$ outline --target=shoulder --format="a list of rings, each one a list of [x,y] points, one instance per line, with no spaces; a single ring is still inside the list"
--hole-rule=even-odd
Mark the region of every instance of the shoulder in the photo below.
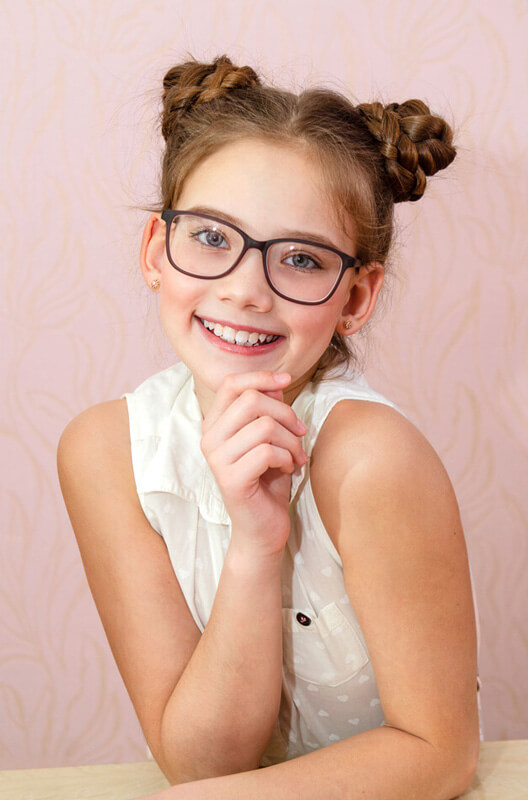
[[[337,477],[340,482],[349,478],[351,471],[368,475],[375,469],[377,475],[381,469],[386,478],[392,471],[399,475],[402,469],[409,470],[425,464],[446,474],[438,456],[423,434],[402,414],[393,407],[377,402],[347,399],[339,402],[334,406],[322,427],[314,448],[312,468],[322,475],[328,473],[329,467],[335,466],[338,471]],[[322,471],[323,461],[326,465]]]
[[[75,453],[79,447],[91,448],[112,448],[116,445],[125,445],[130,443],[127,404],[125,398],[101,403],[86,409],[68,423],[63,432],[59,441],[59,453]]]
[[[60,438],[57,453],[57,461],[61,484],[82,481],[92,485],[103,479],[108,480],[109,473],[131,475],[130,437],[127,404],[125,398],[102,403],[89,408],[79,414],[65,428]]]
[[[344,545],[353,546],[353,540],[361,541],[361,531],[379,528],[378,535],[382,541],[399,522],[416,516],[416,537],[424,528],[418,522],[418,517],[440,515],[447,526],[460,525],[457,502],[447,473],[435,450],[423,435],[407,418],[390,406],[375,402],[356,400],[343,400],[334,406],[323,426],[315,445],[311,463],[311,478],[313,493],[325,527],[340,553]],[[345,523],[355,521],[354,526]]]

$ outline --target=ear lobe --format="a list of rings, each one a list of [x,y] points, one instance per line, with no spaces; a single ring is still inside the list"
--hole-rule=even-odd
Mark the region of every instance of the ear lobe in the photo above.
[[[374,310],[379,293],[383,283],[384,274],[382,264],[374,263],[361,268],[367,271],[355,279],[350,290],[349,298],[341,313],[340,318],[336,327],[336,332],[344,336],[348,336],[358,331],[368,321]]]
[[[140,264],[142,273],[146,283],[150,286],[152,280],[159,279],[162,271],[163,260],[165,253],[165,234],[164,223],[162,222],[158,213],[154,213],[149,218],[145,226],[142,237],[140,253]]]

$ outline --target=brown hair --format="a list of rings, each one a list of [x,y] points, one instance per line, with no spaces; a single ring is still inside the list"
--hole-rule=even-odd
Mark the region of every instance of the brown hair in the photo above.
[[[189,60],[168,70],[163,81],[161,129],[166,145],[162,166],[161,191],[162,208],[173,208],[188,176],[198,163],[223,145],[244,138],[256,138],[303,148],[320,167],[328,195],[344,228],[355,237],[358,257],[363,264],[386,261],[393,235],[393,204],[407,200],[416,201],[424,194],[427,177],[450,164],[456,154],[449,125],[418,99],[384,105],[377,102],[355,106],[340,93],[323,88],[312,88],[296,94],[263,84],[250,66],[237,67],[224,55],[207,64]],[[317,379],[330,367],[355,362],[355,354],[348,348],[346,338],[336,333],[318,365]]]

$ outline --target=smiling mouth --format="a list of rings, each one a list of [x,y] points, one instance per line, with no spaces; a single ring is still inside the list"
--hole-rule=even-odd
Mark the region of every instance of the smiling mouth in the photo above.
[[[229,343],[247,347],[256,347],[276,341],[280,336],[271,334],[259,333],[254,331],[238,330],[228,326],[224,326],[216,322],[209,321],[202,318],[198,318],[204,327],[219,338]]]

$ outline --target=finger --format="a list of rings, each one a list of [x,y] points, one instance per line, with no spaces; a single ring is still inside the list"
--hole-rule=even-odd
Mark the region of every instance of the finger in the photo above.
[[[256,481],[269,469],[276,469],[291,475],[296,467],[290,453],[284,449],[268,443],[262,443],[241,457],[231,469],[232,474],[236,468],[238,475],[243,474],[245,477],[244,484],[248,486]]]
[[[265,417],[274,421],[297,437],[302,436],[306,433],[306,426],[297,416],[294,411],[288,404],[253,389],[249,389],[239,396],[233,402],[213,424],[203,425],[202,429],[203,433],[201,443],[202,451],[205,455],[214,451],[224,442],[233,437],[240,431],[257,419]]]
[[[271,444],[289,452],[294,463],[301,465],[306,463],[307,457],[303,449],[300,439],[271,417],[263,416],[251,422],[233,436],[224,441],[218,448],[210,453],[209,462],[212,469],[219,472],[228,465],[232,465],[245,455],[262,444]]]
[[[291,381],[291,376],[286,373],[277,373],[270,371],[256,371],[244,373],[227,374],[218,390],[206,419],[207,425],[212,425],[225,411],[244,391],[253,390],[261,392],[281,393],[278,399],[282,399],[282,391]]]
[[[248,391],[269,392],[276,396],[278,400],[282,401],[282,388],[288,385],[291,381],[291,377],[286,373],[275,373],[271,371],[257,371],[259,372],[240,373],[230,374],[226,376],[216,394],[211,407],[204,422],[204,429],[214,424],[242,393]]]

